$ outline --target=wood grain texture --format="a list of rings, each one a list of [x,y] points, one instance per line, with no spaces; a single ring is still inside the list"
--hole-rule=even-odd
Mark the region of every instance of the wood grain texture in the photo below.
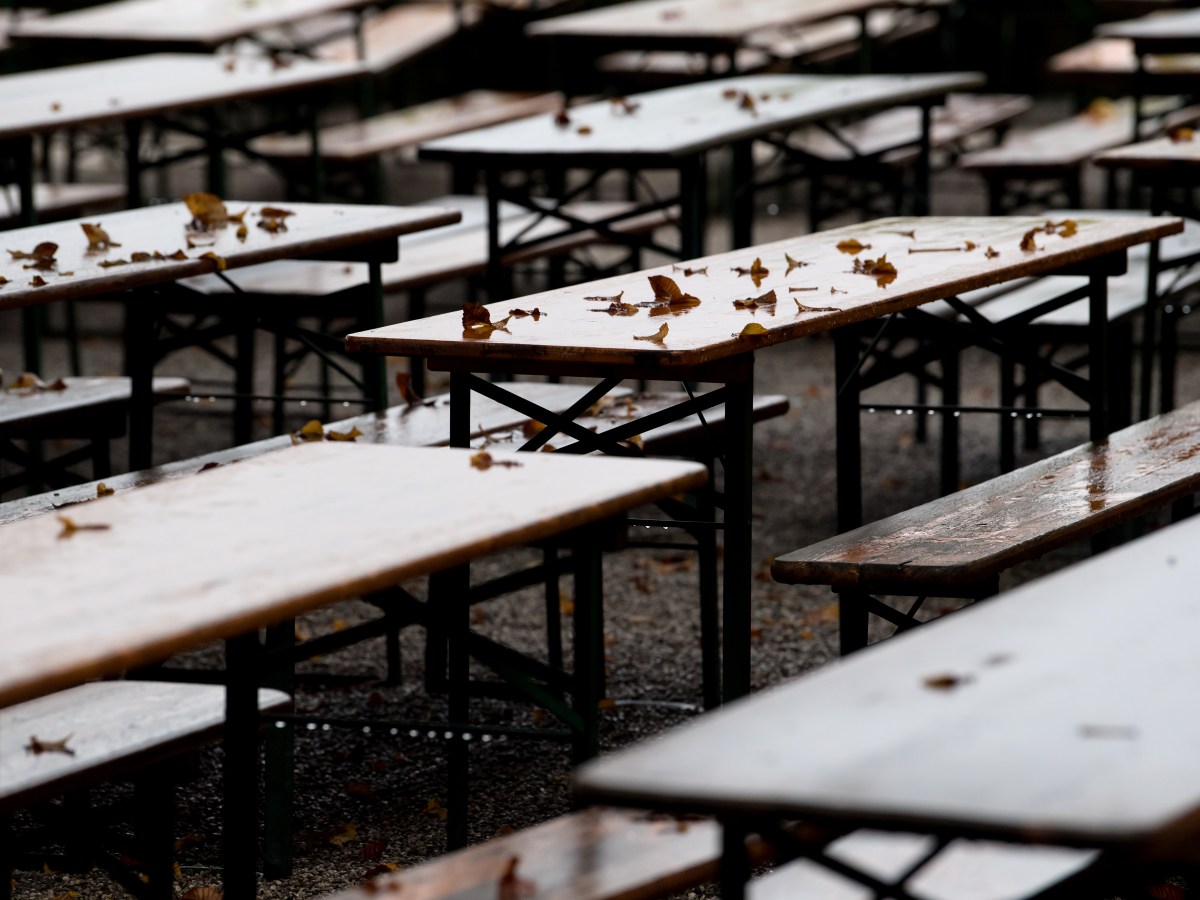
[[[353,889],[330,896],[325,900],[393,900],[492,900],[507,896],[500,882],[512,859],[517,858],[516,874],[527,886],[520,896],[532,900],[640,900],[670,895],[715,877],[720,851],[720,831],[712,820],[679,822],[670,817],[650,817],[643,813],[604,808],[592,808],[564,816],[375,880],[369,889]]]
[[[620,39],[632,47],[644,42],[663,43],[671,40],[683,44],[699,40],[717,40],[735,44],[751,33],[807,24],[889,5],[881,0],[807,0],[803,4],[791,0],[635,0],[614,7],[600,8],[541,20],[526,26],[526,33],[532,36]]]
[[[204,254],[215,253],[229,270],[279,259],[350,253],[357,246],[392,240],[404,234],[458,221],[457,211],[434,207],[407,207],[290,203],[285,208],[295,213],[287,219],[287,229],[273,234],[257,226],[264,203],[231,200],[227,207],[232,214],[247,210],[245,238],[240,240],[236,225],[229,225],[203,237],[187,230],[193,216],[182,202],[123,211],[83,220],[72,220],[11,230],[0,235],[0,244],[10,252],[0,262],[0,275],[9,282],[0,286],[0,310],[114,292],[168,282],[217,270],[218,263]],[[57,243],[56,266],[50,271],[27,270],[28,260],[12,258],[11,251],[29,253],[42,242]],[[90,251],[81,221],[99,224],[119,246],[103,251]],[[186,260],[162,259],[130,263],[131,253],[160,253],[167,257],[182,250]],[[127,264],[103,267],[103,261],[124,260]],[[31,283],[36,274],[47,283],[39,288]],[[188,249],[189,234],[197,245]],[[395,258],[390,246],[386,258]]]
[[[212,49],[258,30],[321,14],[366,6],[367,0],[205,0],[118,0],[85,8],[23,21],[11,30],[12,37],[24,40],[107,41],[124,44],[144,43],[151,48],[173,48]]]
[[[178,753],[214,742],[220,735],[225,720],[225,687],[214,685],[129,681],[107,681],[83,685],[0,710],[0,809],[17,809],[49,794],[122,776]],[[290,705],[290,696],[274,689],[259,689],[259,710],[278,710]],[[43,742],[65,741],[73,755],[57,752],[34,754],[25,750],[34,736]]]
[[[145,118],[182,109],[208,106],[226,101],[249,100],[284,92],[336,84],[359,77],[362,70],[358,65],[300,58],[280,68],[267,57],[249,56],[221,57],[198,54],[161,53],[131,58],[58,67],[0,76],[0,101],[6,114],[0,119],[0,138],[18,137],[85,125]],[[191,4],[199,10],[207,7]]]
[[[931,502],[776,558],[772,564],[772,576],[780,582],[868,587],[880,583],[918,588],[972,583],[1024,561],[1200,490],[1200,401],[1114,433],[1106,442],[1084,445]]]
[[[1194,637],[1200,622],[1200,557],[1195,552],[1200,520],[1194,518],[890,640],[746,700],[738,701],[639,747],[607,756],[579,770],[575,786],[580,799],[705,812],[731,810],[888,828],[1094,847],[1122,847],[1152,855],[1193,858],[1200,821],[1200,784],[1193,749],[1200,740],[1200,719],[1179,713],[1192,702],[1200,667]],[[953,686],[939,690],[927,682],[946,676]]]
[[[52,420],[68,418],[75,414],[107,411],[123,416],[131,396],[131,383],[129,378],[124,376],[70,377],[62,379],[66,386],[65,390],[0,390],[0,435],[7,436],[26,427],[34,427]],[[152,382],[152,389],[156,395],[182,395],[190,389],[188,379],[176,377],[155,377]]]
[[[1093,159],[1097,165],[1110,168],[1153,169],[1177,169],[1183,171],[1194,171],[1200,164],[1200,140],[1190,140],[1172,141],[1168,136],[1112,149],[1098,155]]]
[[[418,406],[397,406],[378,413],[369,413],[326,424],[325,432],[350,433],[355,427],[362,433],[356,442],[406,447],[445,446],[449,441],[449,395],[439,395]],[[119,492],[198,474],[206,467],[222,466],[292,447],[294,443],[290,435],[281,435],[188,459],[174,461],[145,470],[120,474],[103,480],[106,487]],[[58,511],[68,512],[74,505],[96,500],[98,480],[85,484],[66,487],[36,495],[0,503],[0,525]],[[561,412],[580,398],[589,386],[538,382],[508,383],[509,389],[547,409]],[[527,419],[512,410],[486,398],[475,396],[472,403],[472,436],[521,426]],[[629,388],[618,387],[607,396],[619,402],[632,393]]]
[[[431,206],[460,211],[461,222],[401,237],[398,261],[381,266],[384,292],[397,293],[454,279],[483,275],[487,265],[487,242],[486,199],[480,196],[450,195],[430,201]],[[287,260],[239,270],[226,276],[244,291],[253,293],[320,297],[366,285],[369,276],[367,264]],[[500,235],[503,242],[523,234],[523,239],[545,238],[565,229],[566,223],[550,217],[540,218],[515,204],[501,203]],[[509,266],[568,252],[603,240],[595,231],[584,231],[513,251],[503,257],[504,264]],[[634,204],[610,201],[584,201],[565,205],[564,211],[581,219],[597,221],[632,209]],[[673,210],[640,214],[614,224],[614,230],[628,234],[641,233],[670,222],[677,216]],[[183,285],[206,294],[224,294],[232,291],[226,281],[212,274],[185,279]]]
[[[461,313],[450,313],[349,335],[346,345],[352,350],[449,360],[527,361],[658,367],[697,365],[747,353],[760,348],[1016,278],[1045,273],[1183,230],[1181,219],[1080,217],[1074,237],[1038,236],[1036,252],[1019,249],[1023,234],[1047,220],[1030,217],[941,217],[884,219],[620,276],[490,305],[493,322],[504,318],[510,308],[538,308],[547,314],[538,321],[516,319],[486,340],[464,339]],[[598,311],[608,302],[584,301],[583,297],[624,295],[622,302],[636,304],[653,299],[647,275],[667,275],[702,301],[701,305],[679,315],[651,316],[646,308],[630,316],[610,316]],[[894,283],[880,288],[873,277],[852,273],[854,255],[838,251],[837,244],[850,238],[870,247],[859,258],[889,257],[899,272]],[[773,290],[777,298],[775,314],[734,308],[734,300],[756,298]],[[749,268],[757,257],[769,272],[758,288],[733,267]],[[908,252],[913,249],[963,247],[968,240],[976,245],[971,252]],[[670,330],[662,345],[634,338],[655,333],[665,323]],[[766,333],[750,339],[738,335],[752,321],[766,327]],[[785,254],[807,264],[788,273]],[[683,276],[683,268],[707,268],[708,275]],[[802,311],[795,302],[811,307],[830,307],[832,311]],[[793,293],[793,287],[817,287],[816,291]],[[988,259],[988,246],[999,254]],[[914,230],[916,240],[902,234]]]
[[[338,442],[303,445],[208,472],[204,477],[169,481],[71,509],[70,516],[78,525],[108,525],[106,530],[81,530],[64,539],[60,521],[47,517],[0,527],[0,619],[6,626],[0,641],[0,706],[27,699],[97,676],[161,659],[177,651],[267,625],[327,604],[470,560],[481,555],[599,521],[646,502],[704,484],[706,471],[695,463],[525,454],[517,467],[473,468],[469,450],[399,448]]]
[[[607,99],[571,108],[568,128],[557,124],[553,115],[538,116],[423,143],[420,152],[426,158],[467,161],[473,159],[510,163],[570,157],[574,166],[602,160],[636,162],[688,156],[731,143],[833,117],[904,104],[956,91],[966,91],[981,87],[984,78],[977,72],[918,75],[758,75],[729,78],[636,94],[637,110],[627,115]],[[735,98],[741,91],[755,98],[754,109],[741,108]]]
[[[556,111],[562,104],[558,94],[509,91],[475,90],[466,93],[339,124],[321,129],[319,139],[320,156],[327,161],[354,162],[397,150],[414,147],[421,142],[518,118]],[[306,160],[312,156],[310,135],[277,133],[255,139],[249,144],[254,151],[276,158]]]

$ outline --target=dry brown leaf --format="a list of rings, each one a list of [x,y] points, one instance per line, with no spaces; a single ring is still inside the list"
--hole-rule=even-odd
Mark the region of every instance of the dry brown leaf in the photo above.
[[[894,265],[887,260],[886,254],[882,254],[878,259],[855,259],[852,271],[856,274],[863,274],[876,278],[877,286],[885,288],[895,280],[898,274]]]
[[[760,258],[756,258],[750,267],[732,267],[731,270],[735,272],[740,276],[749,276],[753,282],[755,287],[760,287],[763,279],[769,274],[769,270],[762,265]]]
[[[493,467],[515,468],[520,467],[524,464],[515,460],[505,459],[496,459],[491,454],[486,451],[481,451],[470,456],[470,466],[481,471],[486,471]]]
[[[733,300],[732,302],[735,309],[747,309],[753,312],[761,308],[767,308],[773,316],[777,298],[774,290],[772,290],[755,298],[749,298],[738,300]]]
[[[337,846],[342,846],[358,838],[358,831],[356,823],[344,823],[329,831],[327,838],[327,843]]]
[[[497,330],[506,331],[505,327],[511,316],[497,322],[492,322],[489,310],[482,305],[468,300],[463,305],[463,316],[464,338],[471,339],[489,338]]]
[[[244,243],[248,236],[248,229],[244,224],[240,224],[235,233],[237,240]]]
[[[1194,139],[1194,129],[1190,127],[1180,126],[1169,130],[1168,135],[1169,140],[1173,143],[1191,143]]]
[[[73,735],[69,735],[59,740],[53,741],[41,741],[35,736],[31,736],[25,749],[28,754],[39,755],[46,753],[58,753],[71,756],[76,756],[75,750],[66,746]]]
[[[623,96],[611,98],[610,102],[612,110],[615,114],[622,115],[633,115],[640,106],[640,103]]]
[[[58,516],[58,519],[62,526],[62,528],[58,536],[61,539],[70,538],[76,533],[82,531],[104,531],[108,530],[112,527],[107,524],[91,523],[78,523],[66,516]]]
[[[989,245],[985,251],[985,258],[992,259],[997,257],[1001,254]]]
[[[707,276],[707,266],[695,268],[683,267],[672,264],[672,272],[681,272],[686,278],[694,275],[702,275]]]
[[[99,224],[79,223],[88,241],[88,251],[98,251],[121,246],[121,244],[114,242],[103,228]]]
[[[100,261],[98,264],[101,268],[107,268],[128,265],[130,261],[120,258],[108,259]]]
[[[97,483],[96,493],[97,499],[115,494],[115,490],[106,486],[104,482]]]
[[[540,311],[540,309],[535,307],[533,310],[513,309],[509,311],[509,316],[518,318],[531,317],[535,322],[539,320],[541,316],[545,314]]]
[[[814,312],[836,312],[841,311],[835,307],[814,307],[803,304],[798,300],[793,298],[799,313]]]
[[[585,124],[577,127],[576,132],[581,135],[590,135],[593,130],[591,126]]]
[[[629,316],[636,315],[639,307],[614,300],[608,307],[602,308],[595,308],[590,311],[597,312],[606,313],[613,316]]]
[[[651,335],[641,336],[634,335],[634,340],[648,341],[660,344],[664,343],[669,331],[668,325],[664,323],[657,332]]]
[[[553,121],[556,126],[560,128],[568,128],[571,124],[571,120],[565,105],[553,116]]]
[[[361,849],[359,856],[362,861],[369,861],[377,859],[384,853],[389,845],[388,839],[373,839],[366,842]]]
[[[324,429],[322,423],[316,419],[308,420],[297,432],[292,433],[292,444],[307,442],[323,441],[325,438]]]
[[[740,333],[736,336],[740,338],[753,338],[760,337],[767,334],[768,330],[761,323],[755,322],[751,322],[744,327]]]
[[[193,218],[188,226],[191,230],[206,231],[225,226],[229,220],[229,213],[220,197],[206,192],[194,192],[186,195],[182,198]]]
[[[199,258],[208,259],[214,262],[216,267],[216,271],[224,271],[227,267],[227,263],[226,259],[212,251],[208,251],[200,256]]]
[[[386,862],[377,865],[366,871],[362,877],[364,882],[368,882],[383,875],[399,871],[400,867],[397,863],[390,862]],[[364,884],[360,886],[366,891],[370,893],[377,889],[372,885]]]
[[[616,295],[610,296],[600,296],[596,295],[583,297],[582,299],[587,302],[620,303],[622,299],[624,291],[622,291]]]
[[[923,683],[925,687],[935,690],[950,691],[967,683],[972,679],[968,676],[962,676],[949,673],[940,673],[940,674],[928,676],[923,679]]]
[[[30,285],[33,287],[42,287],[47,285],[48,283],[45,279],[40,276],[34,276],[30,281]]]
[[[675,307],[692,307],[700,304],[700,299],[683,291],[673,279],[664,275],[647,276],[654,295],[654,302]]]
[[[353,442],[363,434],[357,427],[352,427],[350,431],[346,432],[340,432],[331,430],[325,433],[325,438],[330,441],[343,442]]]
[[[842,240],[837,245],[837,249],[841,252],[850,255],[856,255],[867,249],[871,249],[871,244],[863,244],[855,239]]]
[[[200,886],[191,889],[182,895],[181,900],[223,900],[223,894],[218,888],[210,886]]]
[[[794,259],[789,254],[785,253],[785,259],[787,264],[787,268],[785,272],[785,277],[790,274],[794,270],[809,265],[807,262]]]

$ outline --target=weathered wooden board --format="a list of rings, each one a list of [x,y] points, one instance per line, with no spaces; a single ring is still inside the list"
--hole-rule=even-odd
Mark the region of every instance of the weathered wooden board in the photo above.
[[[1113,433],[1107,441],[1078,447],[961,491],[776,558],[772,565],[772,575],[781,582],[848,586],[877,584],[923,586],[960,585],[975,582],[1140,514],[1200,490],[1200,406],[1199,402]]]
[[[555,115],[537,116],[423,143],[419,154],[430,159],[546,162],[546,157],[570,158],[579,166],[602,160],[632,162],[680,157],[828,118],[910,103],[956,91],[970,91],[984,84],[980,73],[963,72],[919,75],[751,75],[644,92],[630,99],[631,108],[606,100],[571,108],[569,125],[560,124]],[[753,105],[741,103],[748,96]]]
[[[340,83],[360,76],[362,71],[358,64],[299,59],[278,67],[266,56],[212,56],[200,54],[161,53],[137,57],[65,66],[0,76],[0,106],[5,110],[0,120],[0,139],[35,134],[84,125],[150,117],[179,110]]]
[[[1074,236],[1036,234],[1036,251],[1020,250],[1023,235],[1047,220],[1033,217],[941,217],[884,219],[634,273],[490,305],[492,321],[502,321],[512,309],[539,309],[546,315],[510,320],[505,328],[482,335],[465,335],[461,313],[451,313],[350,335],[346,344],[352,350],[440,359],[527,361],[660,367],[703,364],[1018,277],[1045,273],[1183,230],[1179,218],[1079,218]],[[625,304],[649,303],[654,295],[647,278],[664,274],[702,302],[677,314],[652,315],[652,309],[638,307],[632,316],[611,316],[602,311],[610,305],[609,298],[620,295]],[[894,263],[898,274],[892,284],[880,285],[875,277],[853,273],[854,261],[883,257]],[[763,297],[773,291],[777,302],[754,310],[735,308],[735,302]],[[735,270],[750,270],[757,258],[768,271],[757,288],[750,277]],[[839,251],[839,243],[856,240],[864,247],[858,254]],[[757,323],[766,330],[758,336],[741,336],[746,326]],[[643,338],[669,328],[661,343]],[[789,267],[787,256],[804,265]],[[707,274],[684,274],[701,267]]]
[[[471,560],[475,557],[604,519],[646,502],[703,485],[707,471],[697,463],[525,453],[514,467],[474,468],[471,450],[405,448],[322,441],[212,470],[201,477],[165,482],[74,508],[65,513],[79,526],[108,526],[63,536],[64,525],[54,517],[44,517],[0,527],[0,560],[0,706],[30,699],[93,677],[148,663],[182,649],[261,627],[321,606]]]
[[[204,0],[118,0],[71,11],[22,21],[11,30],[12,37],[23,40],[105,41],[123,44],[144,44],[153,48],[175,48],[212,49],[258,30],[321,14],[367,6],[367,0]]]
[[[188,229],[193,217],[183,202],[122,211],[86,220],[72,220],[11,230],[0,234],[0,245],[8,251],[0,265],[0,310],[112,292],[168,282],[217,270],[221,266],[231,269],[282,259],[349,253],[355,246],[389,242],[403,234],[457,222],[458,211],[434,207],[353,206],[326,204],[287,204],[286,230],[272,231],[261,228],[263,203],[247,201],[230,201],[226,209],[235,215],[246,211],[244,236],[235,223],[202,234]],[[35,261],[13,257],[13,251],[30,255],[42,242],[56,243],[55,265],[47,269],[29,268]],[[99,224],[117,246],[93,251],[81,223]],[[183,259],[164,258],[132,263],[131,254],[157,252],[168,258],[181,251]],[[33,283],[38,276],[46,283],[40,287]]]
[[[918,629],[713,713],[646,744],[604,757],[580,770],[575,783],[579,799],[698,811],[736,811],[920,831],[932,830],[1033,842],[1125,847],[1167,857],[1195,859],[1200,787],[1194,749],[1200,741],[1200,718],[1188,714],[1200,668],[1194,637],[1200,621],[1199,519],[1192,519]]]

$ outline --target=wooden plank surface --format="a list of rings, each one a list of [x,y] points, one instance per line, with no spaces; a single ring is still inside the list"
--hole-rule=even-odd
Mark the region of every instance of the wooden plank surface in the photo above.
[[[125,774],[179,752],[217,740],[225,722],[225,687],[220,685],[185,684],[141,681],[106,681],[83,685],[0,710],[0,807],[19,809],[50,789],[60,793],[80,783],[91,783]],[[288,695],[278,690],[259,689],[259,709],[276,709],[291,704]],[[70,754],[61,752],[29,753],[26,748],[34,737],[45,743],[65,740]]]
[[[1094,39],[1056,54],[1048,62],[1048,71],[1061,76],[1082,76],[1089,79],[1096,79],[1115,76],[1114,87],[1127,92],[1130,86],[1128,79],[1137,70],[1137,60],[1132,40],[1110,37]],[[1200,72],[1200,54],[1162,54],[1146,56],[1143,64],[1147,73],[1157,76],[1193,77]]]
[[[1183,140],[1175,141],[1168,137],[1164,137],[1111,149],[1095,156],[1094,161],[1099,166],[1118,168],[1151,169],[1170,169],[1191,170],[1200,164],[1200,140]]]
[[[514,163],[519,160],[542,161],[548,156],[571,156],[581,166],[600,160],[636,162],[639,156],[654,159],[679,157],[812,122],[979,88],[984,80],[978,72],[912,75],[755,75],[723,79],[646,92],[631,98],[637,107],[626,113],[620,105],[606,100],[571,108],[569,126],[557,124],[555,115],[542,115],[427,142],[421,146],[420,155],[434,159],[484,159]],[[738,99],[742,94],[753,98],[753,108],[741,106]]]
[[[202,0],[117,0],[67,12],[22,21],[10,31],[14,38],[25,40],[107,41],[122,44],[143,43],[151,47],[211,49],[256,31],[312,16],[365,6],[369,0]]]
[[[1024,234],[1047,220],[1033,217],[937,217],[884,219],[624,275],[495,304],[489,307],[493,321],[501,321],[513,309],[539,309],[546,315],[516,319],[482,339],[465,336],[461,313],[450,313],[349,335],[346,346],[352,350],[440,359],[544,362],[659,367],[703,364],[1026,275],[1042,274],[1182,230],[1181,219],[1137,216],[1122,218],[1078,217],[1078,232],[1071,237],[1038,234],[1034,252],[1019,249]],[[632,316],[611,316],[599,311],[611,304],[583,298],[621,295],[623,303],[635,305],[653,300],[648,275],[667,275],[702,303],[676,315],[651,315],[652,309],[639,307]],[[839,251],[838,244],[849,239],[868,246],[856,258],[876,260],[882,255],[895,264],[897,275],[892,284],[880,286],[875,277],[852,273],[856,254]],[[774,290],[776,308],[738,309],[734,302],[760,297]],[[758,287],[734,268],[751,269],[756,257],[768,271]],[[744,328],[755,322],[767,330],[756,337],[740,336]],[[664,324],[669,329],[661,344],[641,338],[657,333]],[[789,272],[786,255],[805,264]],[[704,268],[708,274],[687,276],[681,270]]]
[[[1018,174],[1022,171],[1054,170],[1081,165],[1097,153],[1126,143],[1130,139],[1133,108],[1131,101],[1124,100],[1027,130],[1015,129],[1007,135],[1001,145],[969,153],[960,158],[959,164],[962,168],[974,170],[998,170]]]
[[[1104,37],[1121,38],[1132,41],[1145,52],[1152,52],[1157,46],[1178,48],[1194,42],[1197,46],[1193,49],[1200,50],[1200,9],[1166,11],[1119,22],[1106,23],[1096,27],[1095,34]]]
[[[122,414],[131,396],[131,381],[125,376],[102,377],[69,377],[62,379],[65,389],[6,389],[0,392],[0,434],[8,434],[11,429],[37,425],[42,421],[86,411],[98,411],[104,406]],[[152,383],[153,393],[182,395],[190,389],[188,379],[176,377],[155,377]]]
[[[8,252],[0,262],[0,276],[8,281],[0,286],[0,310],[131,289],[215,271],[223,263],[228,270],[280,259],[352,253],[355,246],[393,241],[401,235],[458,221],[458,211],[436,207],[405,207],[292,203],[282,206],[293,214],[285,219],[287,229],[273,232],[260,227],[264,203],[249,201],[230,201],[226,209],[235,215],[246,211],[244,237],[235,223],[203,234],[188,229],[193,217],[184,203],[180,202],[117,212],[83,220],[72,220],[11,230],[0,234],[0,243]],[[31,260],[12,257],[12,250],[28,254],[45,241],[57,244],[56,265],[49,269],[30,269]],[[80,224],[100,224],[117,247],[93,251]],[[185,258],[132,262],[131,253],[159,253],[167,258],[181,250]],[[42,287],[33,284],[35,276],[46,282]],[[122,259],[126,264],[110,265]],[[204,256],[211,253],[220,260]]]
[[[401,900],[494,900],[510,896],[503,875],[516,858],[516,873],[525,888],[518,894],[531,900],[557,898],[576,900],[640,900],[666,896],[714,878],[720,853],[720,830],[712,820],[678,822],[670,817],[651,817],[642,813],[594,807],[555,819],[378,879],[368,886],[337,893],[324,900]]]
[[[450,40],[464,27],[475,25],[479,17],[476,7],[467,3],[460,12],[447,2],[409,2],[373,13],[362,25],[362,43],[366,53],[360,62],[366,70],[378,76]],[[318,46],[314,52],[318,58],[342,62],[359,61],[359,42],[356,35],[346,35]]]
[[[1113,433],[1107,441],[1078,447],[950,495],[781,556],[772,562],[772,576],[783,583],[843,585],[958,585],[972,583],[1147,511],[1200,490],[1200,401]]]
[[[1200,668],[1194,637],[1200,621],[1199,519],[1192,519],[918,629],[713,713],[630,750],[612,754],[579,770],[575,789],[582,800],[708,812],[730,810],[919,831],[929,829],[1042,843],[1129,847],[1162,856],[1195,858],[1200,792],[1194,749],[1200,741],[1200,718],[1188,714]]]
[[[75,524],[109,526],[62,536],[63,524],[48,516],[0,528],[4,562],[0,575],[0,706],[39,696],[93,677],[148,663],[187,648],[277,622],[309,610],[463,562],[503,548],[557,534],[705,483],[706,471],[697,463],[525,453],[516,467],[474,468],[470,450],[404,448],[331,442],[302,445],[207,473],[109,497],[68,511]]]
[[[0,76],[0,105],[5,111],[0,120],[0,139],[27,135],[90,124],[150,117],[181,109],[273,95],[277,93],[335,84],[356,78],[362,73],[358,64],[297,59],[280,68],[270,58],[258,56],[217,57],[200,54],[161,53],[131,58],[79,64]]]
[[[880,0],[806,0],[802,4],[791,0],[635,0],[620,4],[541,20],[526,26],[526,33],[532,36],[546,36],[620,40],[630,46],[671,41],[684,45],[698,40],[736,43],[753,32],[807,24],[888,5]]]

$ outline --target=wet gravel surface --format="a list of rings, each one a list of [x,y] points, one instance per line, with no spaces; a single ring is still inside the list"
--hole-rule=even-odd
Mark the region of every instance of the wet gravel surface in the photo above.
[[[830,661],[836,642],[836,606],[828,589],[779,586],[768,577],[769,558],[835,533],[832,341],[819,337],[761,351],[757,363],[758,392],[786,394],[792,406],[787,415],[759,425],[755,430],[754,609],[753,684],[759,689]],[[295,863],[291,877],[261,883],[260,898],[308,898],[357,883],[378,866],[408,866],[444,851],[445,750],[441,736],[390,736],[383,727],[300,730],[296,740]],[[701,705],[696,566],[693,555],[670,549],[627,549],[605,559],[606,661],[610,701],[603,715],[602,748],[610,751],[695,717]],[[445,717],[443,698],[424,691],[423,632],[413,627],[402,635],[402,679],[387,684],[382,644],[374,640],[302,665],[295,705],[304,712],[374,720],[435,721]],[[470,833],[473,842],[542,821],[570,809],[570,755],[560,743],[511,739],[472,743]],[[870,520],[935,497],[937,481],[936,424],[926,444],[915,439],[913,417],[889,414],[864,417],[866,515]],[[203,751],[179,794],[180,890],[220,884],[220,748]],[[229,427],[220,401],[171,405],[159,409],[157,459],[182,458],[229,444]],[[529,590],[484,604],[473,613],[477,629],[535,655],[545,656],[542,591]],[[124,896],[100,872],[59,872],[51,865],[41,872],[18,871],[15,883],[17,899]],[[89,373],[119,371],[119,313],[109,304],[92,304],[82,311],[89,335],[84,350]],[[963,483],[974,483],[997,473],[996,422],[984,416],[963,419]],[[765,240],[804,232],[802,195],[764,197],[756,238]],[[938,212],[982,213],[984,198],[979,184],[950,172],[936,181]],[[964,403],[996,401],[997,370],[992,359],[970,352],[964,362]],[[296,627],[303,636],[338,630],[370,616],[372,607],[354,601],[303,618]],[[474,718],[493,725],[546,728],[546,717],[511,702],[476,701]],[[1083,422],[1051,422],[1044,427],[1042,445],[1028,460],[1086,440]],[[1083,557],[1084,548],[1072,548],[1015,571],[1005,579],[1009,585]],[[256,168],[240,172],[239,195],[268,198],[279,186]],[[19,337],[14,316],[0,317],[0,359],[15,365]],[[183,354],[163,373],[210,377],[213,367],[197,355]],[[1190,353],[1181,362],[1180,400],[1197,397],[1200,373]],[[498,573],[532,558],[527,550],[477,564],[477,577]],[[436,174],[409,169],[402,202],[422,198],[417,186],[437,184]],[[199,668],[220,664],[219,647],[191,654],[181,663]],[[97,790],[97,806],[128,799],[127,787]],[[461,302],[461,287],[437,291],[433,300],[448,306]],[[61,342],[51,342],[49,377],[62,373]],[[910,401],[911,385],[895,385],[875,396]],[[320,677],[361,676],[354,683],[319,684]],[[726,247],[720,221],[710,247]],[[423,581],[405,586],[423,597]],[[295,425],[312,414],[296,409]],[[686,896],[713,896],[710,888]],[[950,610],[935,603],[932,615]],[[30,823],[21,813],[18,830]]]

